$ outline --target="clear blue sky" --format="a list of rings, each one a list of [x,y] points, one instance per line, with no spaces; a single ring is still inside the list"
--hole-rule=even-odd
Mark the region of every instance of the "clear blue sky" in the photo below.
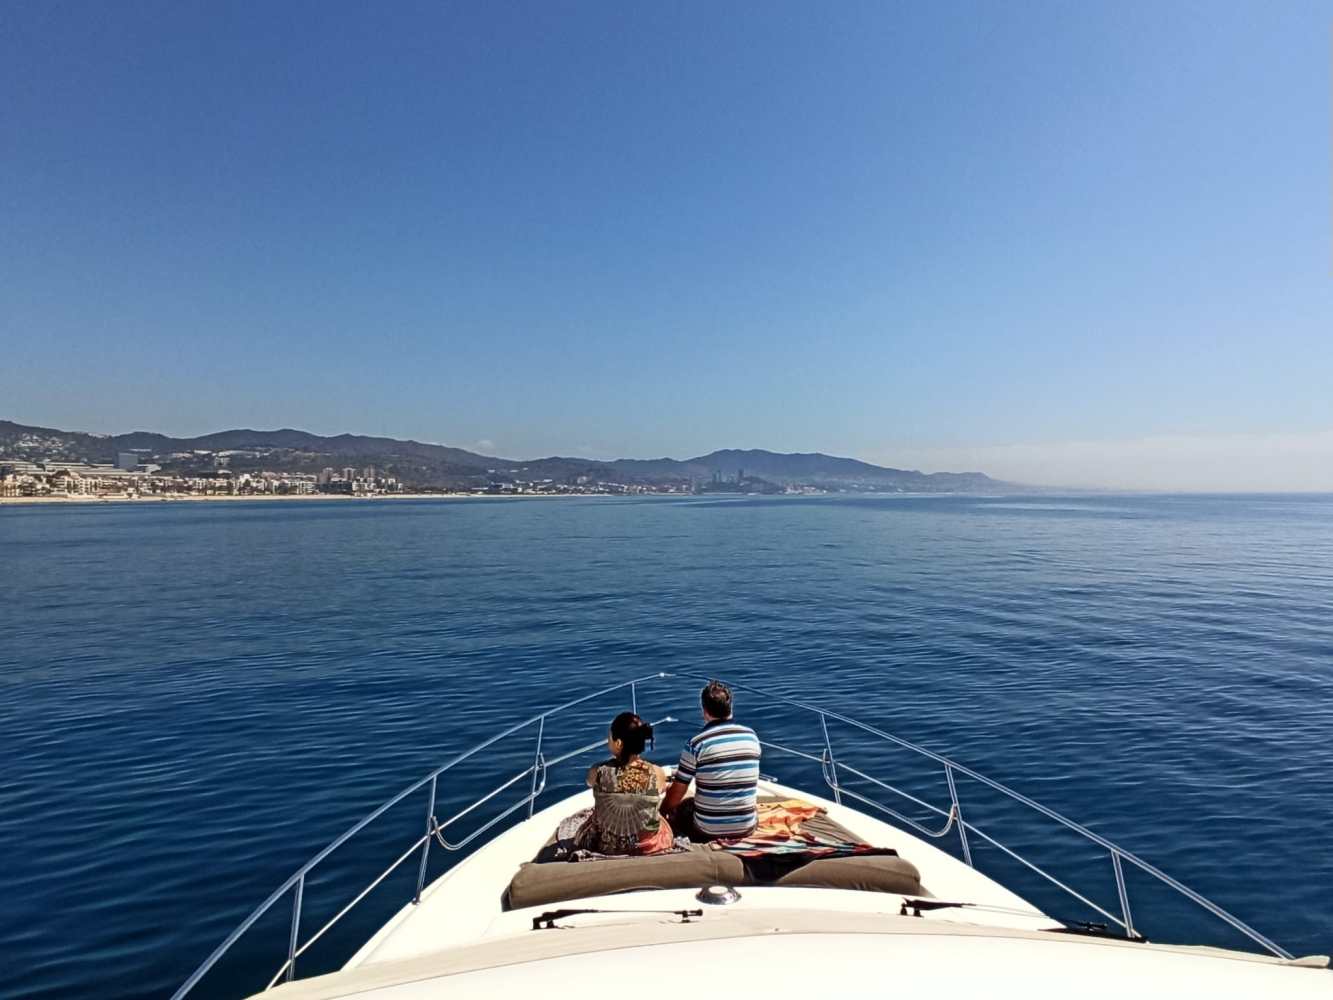
[[[0,416],[72,429],[198,433],[237,425],[390,434],[527,457],[548,453],[682,457],[725,446],[818,450],[922,467],[984,463],[1036,447],[1058,482],[1060,449],[1176,439],[1305,441],[1333,430],[1333,252],[1330,248],[1330,8],[1325,4],[1140,3],[792,4],[6,2],[0,21]]]

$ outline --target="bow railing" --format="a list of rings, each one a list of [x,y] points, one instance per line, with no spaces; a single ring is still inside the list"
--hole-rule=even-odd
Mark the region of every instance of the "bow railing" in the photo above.
[[[816,763],[836,803],[852,801],[883,813],[922,836],[938,840],[956,830],[962,861],[974,867],[971,837],[988,844],[1107,919],[1130,939],[1143,940],[1133,920],[1124,870],[1127,864],[1170,888],[1277,957],[1290,959],[1293,955],[1229,912],[1129,851],[1062,814],[953,759],[841,713],[745,684],[733,683],[733,688],[817,717],[821,747],[815,752],[761,738],[764,748]],[[404,789],[343,832],[284,881],[224,939],[172,996],[172,1000],[184,998],[260,918],[289,894],[292,899],[286,958],[267,985],[295,978],[297,960],[370,893],[413,856],[419,857],[413,904],[421,902],[433,841],[449,852],[459,851],[526,807],[528,818],[546,787],[549,769],[601,747],[604,737],[547,758],[543,747],[548,720],[595,699],[627,690],[632,710],[638,711],[638,687],[648,682],[673,679],[703,682],[706,678],[659,672],[605,687],[518,722],[454,757]],[[1107,852],[1116,886],[1120,913],[1112,912],[1005,844],[965,816],[958,788],[958,777],[969,779],[1060,825]],[[428,788],[422,833],[384,870],[304,942],[300,938],[306,882],[310,873],[343,845],[399,803]],[[937,805],[836,758],[829,730],[831,720],[928,759],[942,768],[949,800],[947,807]],[[436,815],[441,776],[501,741],[531,726],[538,728],[531,763],[441,823]],[[525,794],[460,839],[449,840],[445,831],[526,780]],[[943,819],[943,825],[934,829],[843,782],[847,774]],[[653,725],[678,721],[668,715]]]
[[[1015,790],[955,760],[846,715],[738,682],[730,686],[818,717],[823,741],[822,753],[817,754],[761,740],[764,746],[820,764],[825,782],[840,805],[845,798],[870,806],[927,837],[940,838],[957,829],[961,857],[970,866],[974,866],[969,834],[974,835],[1104,917],[1131,939],[1144,939],[1134,924],[1124,870],[1126,863],[1143,872],[1223,922],[1274,956],[1290,960],[1292,954],[1216,903],[1168,875],[1150,863],[1077,822]],[[1107,910],[1043,868],[1024,857],[964,817],[957,786],[958,775],[970,779],[1051,820],[1107,852],[1116,886],[1120,915]],[[834,758],[827,721],[833,720],[940,764],[951,802],[945,809]],[[843,771],[906,800],[946,820],[942,828],[933,831],[902,812],[848,788],[839,778]]]
[[[547,760],[543,748],[547,720],[595,699],[626,690],[636,711],[638,685],[666,678],[668,674],[658,673],[604,687],[516,723],[456,756],[407,787],[347,829],[293,873],[254,909],[215,949],[175,992],[171,1000],[185,997],[252,926],[288,894],[293,899],[285,960],[267,986],[294,979],[297,960],[362,900],[410,858],[420,852],[413,903],[419,903],[426,879],[432,840],[448,851],[459,851],[526,806],[529,818],[538,798],[545,789],[548,769],[596,749],[604,740],[598,739]],[[303,943],[300,937],[306,882],[312,871],[351,839],[394,807],[424,788],[429,788],[423,833],[377,877]],[[435,816],[441,776],[503,740],[531,726],[538,727],[532,763],[443,822]],[[458,841],[448,841],[444,831],[523,781],[529,779],[526,794]]]

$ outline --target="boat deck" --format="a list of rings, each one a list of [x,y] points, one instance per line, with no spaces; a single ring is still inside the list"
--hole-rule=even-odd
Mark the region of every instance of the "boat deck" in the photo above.
[[[756,992],[776,989],[798,996],[890,997],[905,992],[947,996],[1018,996],[1064,1000],[1073,993],[1093,1000],[1186,993],[1214,998],[1284,997],[1293,1000],[1328,996],[1329,974],[1323,970],[1294,968],[1284,959],[1211,949],[1144,945],[1119,939],[1083,937],[851,912],[720,907],[686,924],[672,917],[580,917],[576,928],[527,931],[524,937],[497,939],[475,947],[434,952],[399,962],[374,963],[336,974],[285,984],[269,995],[275,1000],[333,1000],[346,997],[403,1000],[445,996],[467,1000],[504,996],[585,997],[607,983],[630,983],[651,991],[652,983],[693,980],[701,970],[725,969]]]
[[[316,853],[241,921],[172,996],[182,1000],[240,938],[285,897],[292,901],[286,959],[269,982],[287,997],[486,995],[517,985],[556,996],[587,994],[600,976],[623,972],[627,981],[643,982],[643,961],[668,967],[727,960],[757,979],[781,969],[783,988],[861,993],[872,980],[920,991],[947,980],[949,996],[965,991],[1035,996],[1161,994],[1166,984],[1189,982],[1192,992],[1221,997],[1328,995],[1327,958],[1298,959],[1245,922],[1132,852],[1058,812],[950,757],[848,716],[744,685],[745,691],[813,717],[823,749],[808,741],[763,742],[764,750],[819,766],[834,802],[769,779],[760,781],[761,796],[804,800],[824,808],[827,818],[870,846],[892,848],[898,856],[838,858],[808,863],[795,880],[763,863],[746,867],[735,855],[708,851],[707,875],[654,874],[655,858],[552,865],[531,865],[562,819],[591,805],[592,793],[584,788],[506,829],[503,825],[542,797],[548,776],[567,762],[600,752],[603,740],[559,750],[546,741],[546,720],[622,691],[637,708],[639,686],[673,679],[660,674],[624,681],[580,696],[499,731],[402,789]],[[1081,893],[963,816],[958,779],[966,780],[1079,837],[1110,861],[1119,899],[1119,914]],[[391,809],[420,792],[428,798],[426,829],[377,877],[317,931],[301,925],[306,880],[323,861]],[[1126,869],[1132,869],[1187,899],[1269,954],[1147,944],[1132,919]],[[336,974],[293,982],[299,960],[332,926],[410,858],[417,862],[416,902],[403,906]],[[829,721],[914,754],[942,771],[949,800],[935,805],[834,756]],[[524,729],[535,734],[532,762],[441,824],[434,815],[442,775]],[[974,867],[970,840],[991,845],[1105,920],[1110,935],[1077,933]],[[502,832],[426,886],[431,843],[460,852],[496,828]],[[702,902],[698,889],[716,881],[740,886],[740,897],[720,906]],[[500,811],[451,842],[443,831],[487,804]],[[877,799],[885,794],[944,821],[933,829]],[[644,882],[608,875],[612,867],[641,865]],[[961,860],[932,844],[951,831],[957,836]],[[521,868],[537,882],[539,891],[521,892]],[[557,869],[584,869],[590,876],[552,878]]]
[[[504,996],[583,997],[603,982],[635,983],[696,975],[697,969],[729,969],[762,991],[764,977],[780,975],[781,990],[799,995],[891,996],[905,987],[948,995],[1066,997],[1071,990],[1090,998],[1158,995],[1169,984],[1189,983],[1193,995],[1243,998],[1278,995],[1297,999],[1329,996],[1330,974],[1279,958],[1209,948],[1154,945],[1114,938],[1074,935],[1017,895],[930,844],[872,816],[766,780],[760,794],[803,799],[826,808],[829,817],[866,842],[895,849],[919,868],[922,886],[936,899],[966,901],[973,906],[903,916],[901,894],[833,889],[744,886],[739,901],[723,906],[700,905],[694,889],[646,890],[564,901],[557,908],[602,910],[555,919],[551,929],[535,929],[534,920],[547,906],[504,910],[502,892],[519,865],[534,858],[561,819],[591,803],[590,791],[567,797],[511,829],[429,885],[419,905],[406,906],[349,961],[342,972],[284,984],[264,996],[279,1000],[333,1000],[348,997],[407,1000],[444,996],[466,1000]],[[680,910],[703,911],[683,918]]]
[[[532,918],[547,906],[504,910],[501,895],[521,863],[532,861],[562,818],[592,804],[591,791],[583,791],[552,805],[500,835],[426,888],[419,905],[407,905],[355,954],[346,967],[404,960],[439,950],[531,933]],[[760,795],[802,799],[825,808],[830,818],[871,845],[893,848],[918,869],[922,886],[933,898],[971,902],[989,926],[1048,931],[1061,925],[1003,886],[930,844],[872,816],[794,788],[766,781],[760,784]],[[748,886],[742,888],[742,899],[726,909],[816,908],[834,912],[898,915],[902,904],[902,895],[850,890]],[[613,907],[669,910],[698,907],[695,888],[658,890],[560,901],[560,907]],[[937,910],[915,919],[956,923],[976,921],[968,910]]]

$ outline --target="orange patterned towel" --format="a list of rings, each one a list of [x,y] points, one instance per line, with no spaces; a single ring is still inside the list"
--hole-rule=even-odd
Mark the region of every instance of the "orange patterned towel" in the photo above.
[[[760,802],[757,807],[757,825],[755,831],[746,837],[712,841],[710,847],[750,858],[780,855],[813,858],[868,854],[896,855],[897,851],[887,848],[876,848],[868,844],[819,836],[801,829],[804,822],[824,812],[824,808],[796,799],[774,802]]]
[[[762,802],[757,805],[757,827],[751,836],[756,837],[781,839],[793,837],[798,834],[801,824],[805,821],[823,812],[822,808],[795,798],[776,802]]]

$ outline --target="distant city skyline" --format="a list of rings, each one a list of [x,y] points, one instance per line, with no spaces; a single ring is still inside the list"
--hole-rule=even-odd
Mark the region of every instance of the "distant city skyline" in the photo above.
[[[977,471],[1020,483],[1136,489],[1333,489],[1333,249],[1330,245],[1329,18],[1324,4],[1199,3],[688,6],[397,4],[387,9],[337,2],[208,6],[11,5],[0,47],[9,142],[0,160],[0,419],[106,434],[145,429],[186,436],[243,426],[413,438],[509,457],[684,458],[726,447],[829,453],[922,472]]]

